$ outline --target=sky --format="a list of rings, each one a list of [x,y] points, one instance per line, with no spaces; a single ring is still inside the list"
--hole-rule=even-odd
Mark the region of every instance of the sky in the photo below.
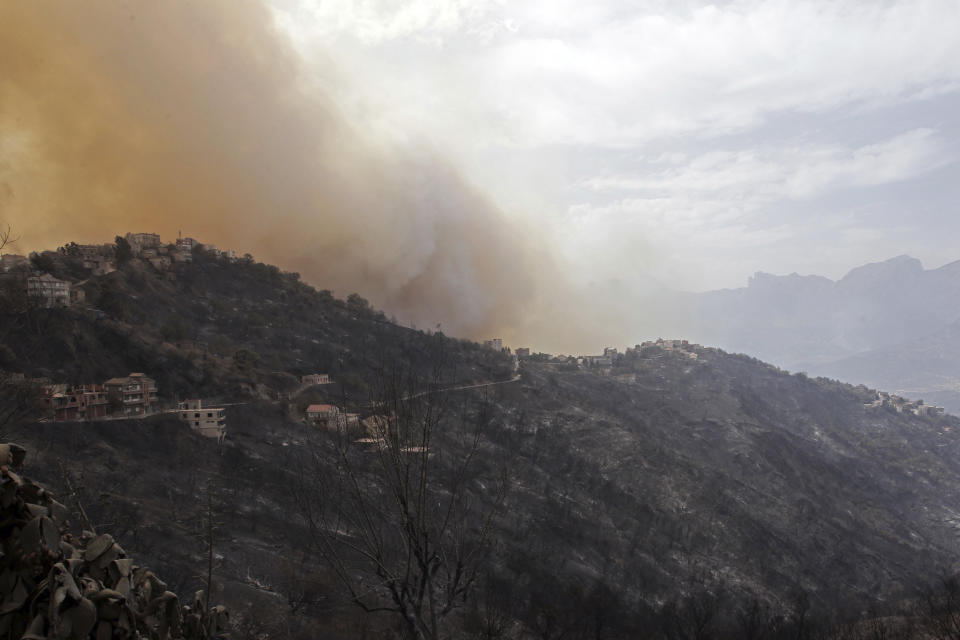
[[[178,229],[218,244],[248,250],[341,295],[357,290],[402,320],[476,338],[494,335],[558,352],[644,339],[671,319],[648,303],[660,288],[694,291],[743,286],[755,271],[841,276],[852,267],[908,253],[931,268],[957,259],[960,127],[960,4],[953,0],[845,2],[807,0],[742,2],[427,0],[250,0],[165,3],[163,7],[96,1],[79,10],[41,0],[0,6],[0,108],[0,219],[14,222],[26,246],[110,238],[135,223],[169,237]]]

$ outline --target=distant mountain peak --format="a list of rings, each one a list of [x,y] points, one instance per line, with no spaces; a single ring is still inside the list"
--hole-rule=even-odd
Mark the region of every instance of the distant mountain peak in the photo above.
[[[887,278],[914,277],[923,273],[924,269],[920,260],[907,255],[901,255],[881,262],[871,263],[852,269],[838,282],[842,284],[858,283],[879,278]]]
[[[757,271],[748,279],[748,288],[779,287],[784,285],[793,287],[800,286],[819,286],[832,284],[831,280],[823,276],[815,275],[802,275],[794,272],[788,275],[777,275],[761,271]]]

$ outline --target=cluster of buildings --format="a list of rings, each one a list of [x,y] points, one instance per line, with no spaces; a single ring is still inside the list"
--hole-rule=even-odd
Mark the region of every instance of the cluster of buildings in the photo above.
[[[59,279],[48,273],[33,272],[30,257],[13,254],[0,255],[0,273],[7,274],[26,271],[26,294],[35,305],[48,308],[80,304],[86,300],[81,284]],[[141,259],[160,271],[167,271],[174,263],[192,261],[194,248],[199,247],[218,256],[235,259],[235,253],[231,250],[222,251],[209,244],[203,244],[192,238],[179,236],[173,244],[165,245],[156,233],[127,233],[124,238],[129,246],[133,257]],[[92,276],[103,276],[116,270],[116,243],[82,245],[71,243],[57,249],[57,253],[63,256],[80,260],[84,268],[89,269]]]
[[[617,348],[613,347],[604,348],[602,355],[565,356],[561,355],[549,358],[551,363],[564,364],[574,363],[578,366],[591,370],[602,376],[611,376],[618,381],[626,383],[632,383],[636,381],[636,376],[632,373],[613,374],[613,370],[618,358],[634,354],[648,356],[653,352],[659,354],[665,352],[672,352],[694,360],[699,358],[698,352],[704,349],[701,345],[678,339],[665,339],[659,338],[654,341],[646,341],[633,347],[626,347],[624,354],[620,354]]]
[[[872,402],[864,405],[868,408],[885,408],[890,409],[899,413],[906,413],[921,416],[939,416],[945,414],[945,408],[933,405],[927,405],[920,401],[911,401],[899,396],[885,392],[880,391]]]
[[[215,245],[202,243],[191,237],[183,237],[181,232],[174,243],[167,245],[163,244],[158,234],[152,233],[127,233],[125,238],[131,249],[133,256],[148,262],[156,269],[162,271],[170,268],[173,263],[188,262],[193,261],[193,250],[199,247],[217,256],[232,259],[236,258],[235,252],[231,250],[220,250]]]
[[[658,348],[665,352],[681,352],[692,359],[698,359],[697,351],[703,349],[702,345],[679,339],[665,339],[659,338],[655,341],[646,341],[637,345],[633,349],[628,348],[627,353],[634,352],[641,353],[644,349],[653,348]]]
[[[514,355],[518,358],[530,357],[532,351],[527,347],[521,347],[517,348],[513,351],[508,347],[503,347],[503,342],[501,338],[495,338],[483,341],[484,346],[493,350],[504,353],[508,355]]]
[[[158,389],[155,381],[142,373],[131,373],[127,376],[110,379],[101,384],[48,384],[42,386],[41,402],[49,419],[55,422],[70,422],[137,418],[162,412],[159,408]],[[199,434],[222,442],[226,434],[225,408],[221,407],[206,407],[200,399],[190,399],[178,404],[176,411],[178,418]]]
[[[125,377],[112,378],[101,384],[49,384],[42,387],[41,402],[49,418],[55,421],[87,421],[105,418],[129,417],[140,417],[154,412],[157,405],[157,387],[155,381],[142,373],[132,373]]]

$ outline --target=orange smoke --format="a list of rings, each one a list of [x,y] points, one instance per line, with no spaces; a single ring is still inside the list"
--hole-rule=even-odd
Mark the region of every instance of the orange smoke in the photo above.
[[[356,290],[389,312],[427,327],[441,321],[445,331],[460,335],[514,337],[545,273],[545,255],[432,149],[391,147],[364,134],[362,123],[338,111],[333,69],[323,91],[307,83],[298,58],[274,27],[269,9],[254,0],[136,2],[33,0],[0,3],[0,218],[16,227],[22,250],[51,248],[69,241],[104,242],[127,231],[154,231],[171,240],[179,229],[203,242],[234,249],[300,273],[312,284],[345,294]]]

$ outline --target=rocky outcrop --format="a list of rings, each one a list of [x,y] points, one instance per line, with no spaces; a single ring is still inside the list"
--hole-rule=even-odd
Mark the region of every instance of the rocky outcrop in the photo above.
[[[138,567],[110,535],[85,531],[78,537],[72,535],[68,520],[68,509],[41,486],[11,470],[22,465],[26,451],[16,444],[1,444],[0,449],[0,594],[0,637],[36,640],[51,638],[77,640],[85,638],[100,640],[141,638],[155,640],[194,640],[226,637],[227,612],[221,606],[207,609],[203,592],[198,592],[189,605],[181,606],[179,600],[155,574],[145,567]]]

